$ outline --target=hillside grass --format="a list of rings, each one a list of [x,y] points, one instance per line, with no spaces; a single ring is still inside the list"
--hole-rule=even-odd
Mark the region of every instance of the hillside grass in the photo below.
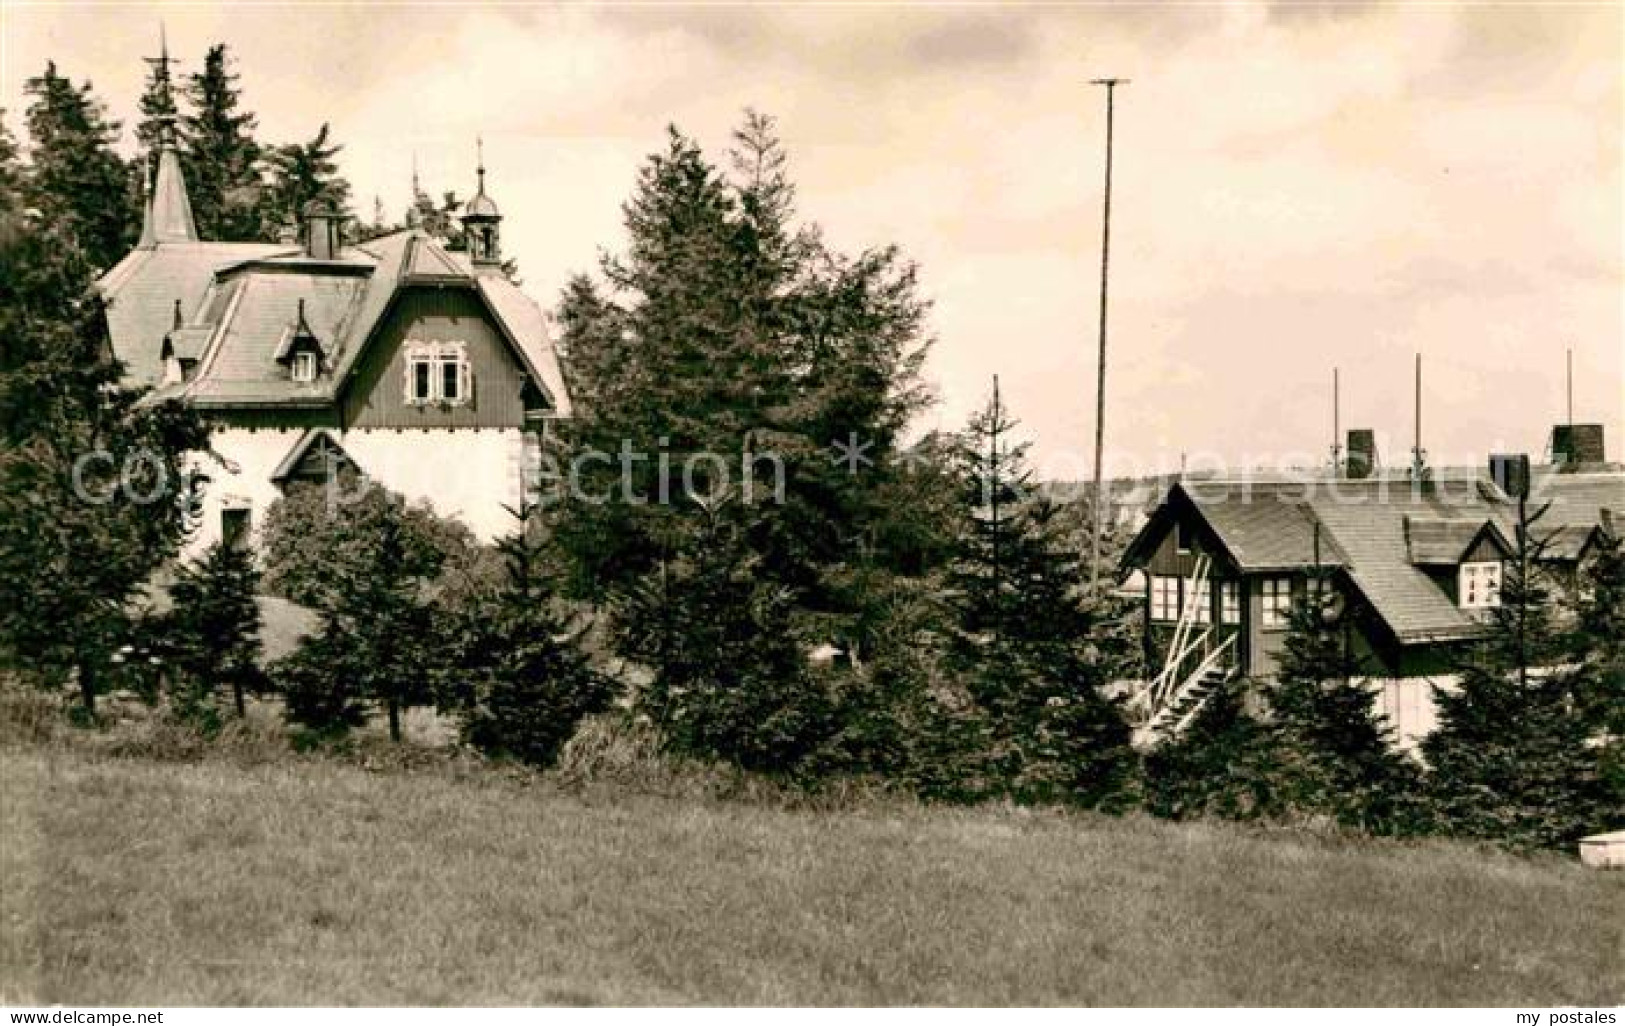
[[[1256,831],[1225,824],[1179,824],[1009,809],[937,809],[879,801],[840,811],[787,808],[770,802],[658,797],[616,788],[567,790],[537,779],[410,769],[377,772],[331,759],[157,761],[9,740],[0,751],[0,1003],[120,1004],[1057,1004],[1598,1005],[1625,999],[1625,874],[1602,874],[1556,858],[1530,860],[1449,843],[1407,845]]]

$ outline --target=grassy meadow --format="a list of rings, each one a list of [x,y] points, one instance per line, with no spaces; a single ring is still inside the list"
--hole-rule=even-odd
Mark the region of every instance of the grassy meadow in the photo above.
[[[1594,872],[1555,858],[1529,860],[1451,844],[1401,845],[1258,830],[1005,809],[936,809],[872,800],[848,809],[799,809],[780,802],[652,795],[615,786],[576,787],[492,772],[394,766],[382,772],[334,758],[164,760],[10,739],[0,749],[0,1002],[96,1004],[776,1003],[813,1004],[1613,1004],[1625,997],[1625,875]]]

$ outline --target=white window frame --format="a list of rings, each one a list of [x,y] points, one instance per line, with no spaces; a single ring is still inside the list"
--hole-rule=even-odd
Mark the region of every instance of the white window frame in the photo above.
[[[436,404],[454,406],[465,405],[471,401],[473,390],[472,369],[465,342],[408,340],[405,347],[403,398],[408,405],[426,406]],[[419,385],[420,368],[426,377],[420,390]],[[453,375],[448,378],[447,371],[454,368]],[[453,389],[445,388],[449,380]]]
[[[1290,613],[1292,602],[1292,582],[1291,577],[1265,577],[1260,581],[1261,604],[1261,627],[1265,629],[1284,629],[1290,625]]]
[[[1187,601],[1196,604],[1193,617],[1195,623],[1204,624],[1211,624],[1213,620],[1212,580],[1203,580],[1196,587],[1192,594],[1187,597]]]
[[[1180,589],[1181,579],[1173,576],[1153,575],[1150,578],[1150,613],[1152,621],[1164,623],[1178,621],[1180,607]]]
[[[1458,570],[1458,606],[1463,609],[1491,609],[1499,606],[1503,575],[1503,564],[1499,561],[1472,561],[1462,563]]]
[[[1220,623],[1227,625],[1240,625],[1242,617],[1241,582],[1229,580],[1219,582],[1220,612]]]
[[[310,383],[316,380],[318,365],[316,354],[309,351],[300,351],[293,355],[290,373],[293,381],[301,383]]]

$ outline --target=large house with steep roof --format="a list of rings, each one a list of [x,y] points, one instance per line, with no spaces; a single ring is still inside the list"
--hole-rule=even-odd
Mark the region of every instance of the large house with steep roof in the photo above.
[[[468,252],[450,252],[425,232],[411,228],[354,245],[343,242],[339,217],[320,202],[306,206],[297,241],[276,244],[215,242],[198,238],[176,147],[161,145],[138,246],[99,280],[113,349],[131,383],[154,387],[156,397],[181,397],[216,424],[201,524],[190,545],[195,549],[221,538],[248,543],[268,506],[294,481],[325,481],[330,468],[345,462],[374,481],[463,521],[481,538],[497,537],[513,527],[505,506],[518,506],[550,420],[569,415],[569,403],[547,316],[502,270],[499,209],[486,192],[482,159],[477,192],[462,213]]]
[[[1483,635],[1498,601],[1503,564],[1516,550],[1518,504],[1488,472],[1347,478],[1319,474],[1271,480],[1183,480],[1173,483],[1125,552],[1122,566],[1142,585],[1143,638],[1148,665],[1165,673],[1157,696],[1170,699],[1185,684],[1198,699],[1206,686],[1226,676],[1272,679],[1287,635],[1290,608],[1313,587],[1328,587],[1343,609],[1352,668],[1379,692],[1380,705],[1403,740],[1413,740],[1433,727],[1432,683],[1450,684],[1462,647]],[[1541,512],[1529,533],[1540,545],[1540,566],[1561,584],[1571,584],[1601,532],[1619,530],[1625,514],[1625,472],[1617,464],[1569,462],[1530,471],[1527,509]]]

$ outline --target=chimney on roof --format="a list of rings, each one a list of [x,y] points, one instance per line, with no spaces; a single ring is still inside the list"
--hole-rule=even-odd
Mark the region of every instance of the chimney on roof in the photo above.
[[[1522,454],[1511,455],[1502,454],[1489,456],[1489,472],[1492,482],[1507,496],[1514,499],[1524,499],[1528,497],[1531,483],[1530,464],[1529,456]]]
[[[1347,434],[1346,477],[1350,479],[1363,479],[1371,477],[1377,464],[1377,451],[1373,429],[1350,429]]]
[[[1578,464],[1600,464],[1606,460],[1603,424],[1560,424],[1553,427],[1551,435],[1552,460],[1554,464],[1577,468]]]
[[[303,227],[302,231],[305,252],[311,259],[328,260],[336,258],[340,248],[339,230],[341,219],[329,201],[323,198],[317,198],[306,204],[302,211]]]

